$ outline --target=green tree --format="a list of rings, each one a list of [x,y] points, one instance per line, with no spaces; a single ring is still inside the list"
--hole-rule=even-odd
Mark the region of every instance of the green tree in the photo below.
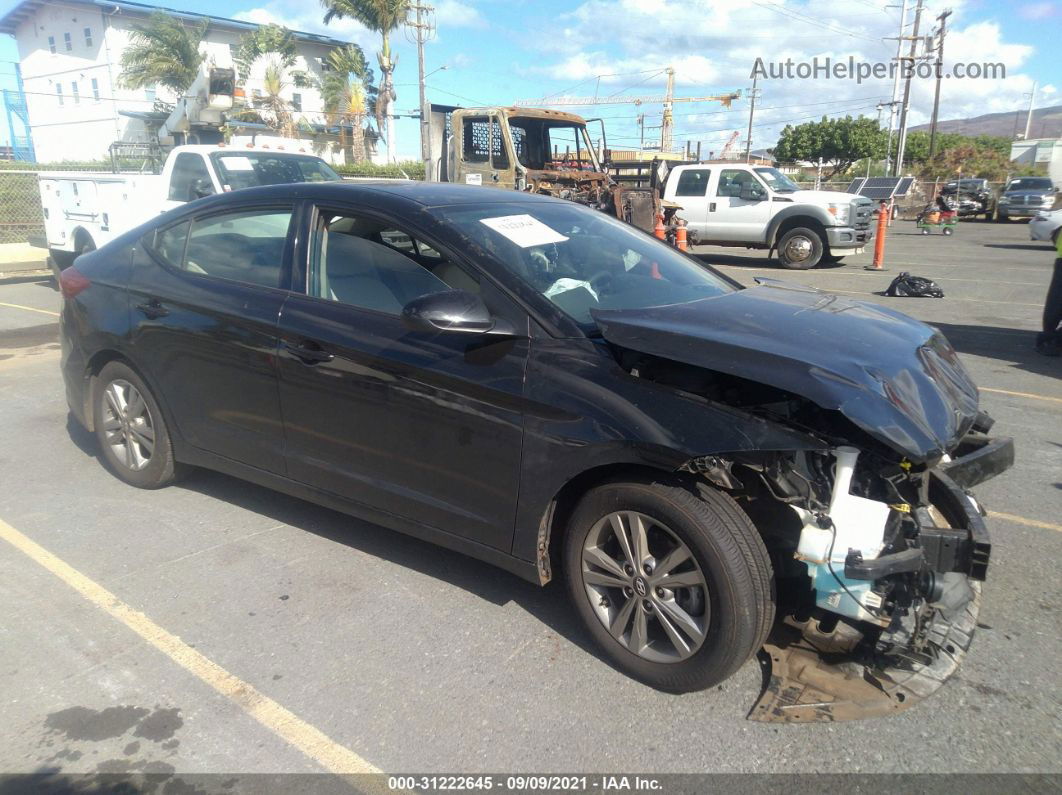
[[[292,31],[275,24],[267,24],[243,35],[240,40],[233,58],[240,81],[245,81],[250,77],[256,61],[267,56],[283,70],[289,70],[296,64],[297,50]]]
[[[161,11],[152,13],[145,25],[133,25],[129,47],[121,54],[119,83],[126,88],[136,89],[153,86],[163,86],[179,96],[189,88],[196,78],[205,56],[198,50],[208,24],[186,25],[180,20]]]
[[[858,160],[869,157],[878,158],[883,157],[886,146],[885,134],[874,119],[847,117],[831,119],[824,116],[821,121],[802,124],[795,127],[786,125],[773,152],[780,161],[817,161],[821,158],[829,169],[823,176],[827,180],[846,171]]]
[[[254,76],[260,74],[261,97],[248,99],[249,105],[234,115],[246,121],[261,121],[286,137],[295,137],[299,125],[294,118],[291,102],[284,96],[289,86],[306,87],[312,84],[312,79],[305,71],[292,69],[297,62],[297,48],[291,31],[279,25],[267,24],[245,34],[241,38],[233,58],[236,67],[239,83],[244,84]]]
[[[349,44],[344,47],[333,50],[328,57],[329,70],[324,73],[319,86],[326,116],[331,124],[336,124],[339,129],[339,141],[347,162],[360,162],[366,159],[365,144],[365,117],[374,99],[373,72],[369,67],[361,48],[353,44]]]
[[[378,129],[385,132],[389,163],[394,160],[394,142],[392,108],[396,95],[394,88],[393,74],[397,65],[397,57],[391,53],[390,34],[405,21],[411,0],[321,0],[325,8],[324,23],[329,23],[334,19],[352,18],[381,35],[381,48],[377,55],[381,78],[375,110]]]

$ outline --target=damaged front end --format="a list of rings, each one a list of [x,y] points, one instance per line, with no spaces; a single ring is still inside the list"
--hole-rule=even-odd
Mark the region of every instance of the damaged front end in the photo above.
[[[718,453],[689,461],[683,468],[735,497],[761,533],[774,567],[780,621],[764,645],[765,690],[749,715],[752,720],[790,722],[833,721],[884,715],[907,708],[936,691],[959,666],[972,641],[991,550],[982,510],[967,490],[1013,465],[1013,440],[988,436],[993,420],[977,409],[977,392],[949,343],[934,329],[890,310],[798,288],[771,284],[704,301],[643,311],[600,311],[593,314],[622,367],[635,376],[665,384],[794,429],[822,442],[820,449]]]

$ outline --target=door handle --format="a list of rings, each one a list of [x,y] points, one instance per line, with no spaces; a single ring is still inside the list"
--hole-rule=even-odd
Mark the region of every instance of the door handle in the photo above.
[[[309,341],[298,344],[294,344],[287,342],[282,343],[284,349],[305,364],[314,364],[332,361],[335,358],[333,354],[325,350],[319,344]]]
[[[709,202],[709,212],[715,212],[716,210],[716,204],[715,202],[711,202],[710,204]]]
[[[158,299],[153,298],[145,303],[137,304],[136,308],[149,319],[155,319],[167,316],[169,311]]]

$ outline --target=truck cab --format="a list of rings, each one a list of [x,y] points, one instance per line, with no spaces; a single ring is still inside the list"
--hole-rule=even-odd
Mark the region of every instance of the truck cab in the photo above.
[[[653,188],[631,187],[617,184],[603,165],[587,130],[587,123],[581,116],[553,110],[521,107],[455,108],[450,113],[449,129],[440,181],[532,192],[575,201],[609,213],[642,229],[651,230],[661,209],[658,192]]]
[[[846,255],[860,252],[874,235],[870,225],[874,204],[868,199],[852,194],[828,191],[803,190],[775,168],[741,163],[716,162],[676,166],[670,171],[665,182],[663,200],[679,205],[678,217],[686,221],[690,243],[746,247],[776,251],[783,266],[793,269],[807,269],[823,262],[836,262]]]

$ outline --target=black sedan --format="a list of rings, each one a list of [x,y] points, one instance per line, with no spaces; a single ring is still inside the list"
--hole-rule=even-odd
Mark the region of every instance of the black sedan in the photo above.
[[[886,308],[771,281],[746,289],[698,261],[607,215],[571,202],[497,189],[411,183],[280,185],[211,197],[174,210],[83,257],[62,274],[62,368],[71,412],[99,439],[103,459],[120,479],[144,489],[172,484],[190,465],[220,470],[464,552],[543,585],[562,569],[574,608],[613,665],[654,687],[679,692],[706,688],[728,677],[765,643],[777,613],[793,637],[769,643],[776,672],[755,717],[783,720],[835,719],[911,706],[953,672],[969,644],[990,549],[981,513],[963,490],[1009,466],[1010,440],[991,438],[974,388],[949,344],[936,330]],[[807,682],[793,655],[831,651]],[[850,677],[852,664],[865,666],[864,679]]]

